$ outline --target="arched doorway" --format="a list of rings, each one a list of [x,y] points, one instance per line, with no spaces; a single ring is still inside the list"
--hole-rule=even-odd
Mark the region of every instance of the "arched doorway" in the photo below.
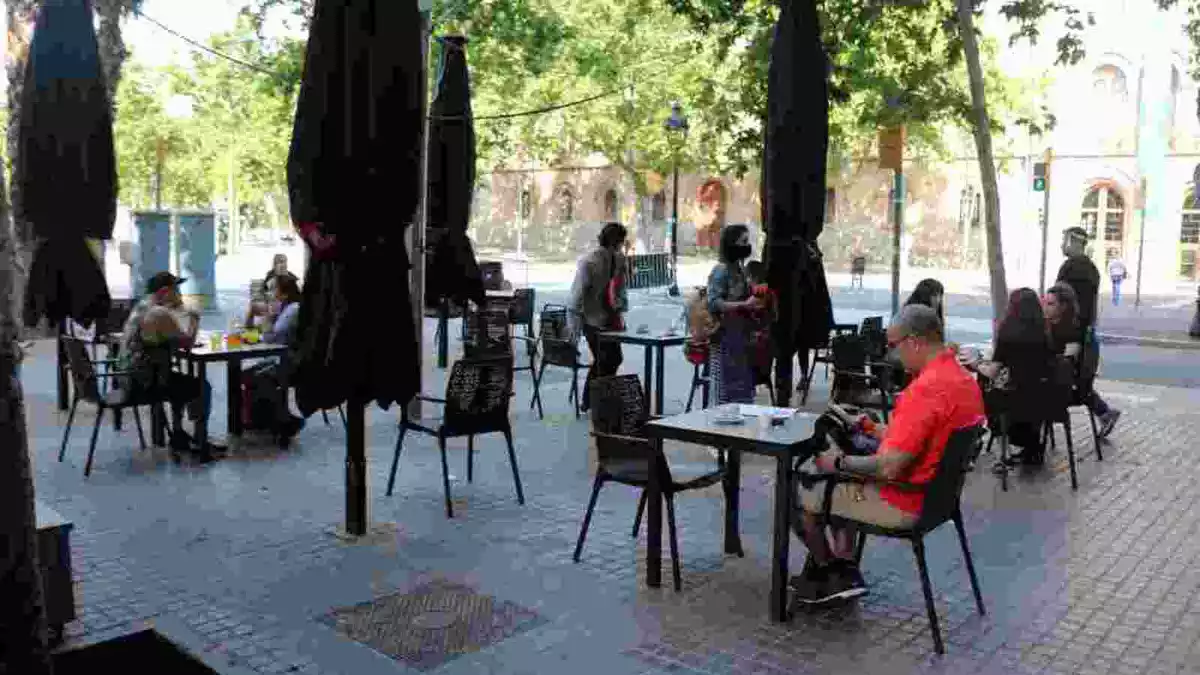
[[[1094,256],[1099,267],[1104,268],[1111,259],[1125,256],[1124,246],[1125,236],[1126,211],[1124,198],[1113,184],[1099,184],[1090,189],[1084,198],[1081,207],[1080,226],[1088,233],[1090,240],[1096,242]]]

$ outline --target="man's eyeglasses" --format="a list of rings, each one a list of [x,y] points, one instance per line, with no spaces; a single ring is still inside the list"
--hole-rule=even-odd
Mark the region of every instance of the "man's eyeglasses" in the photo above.
[[[895,349],[905,342],[915,337],[911,335],[906,335],[895,341],[889,340],[887,345],[889,349]]]

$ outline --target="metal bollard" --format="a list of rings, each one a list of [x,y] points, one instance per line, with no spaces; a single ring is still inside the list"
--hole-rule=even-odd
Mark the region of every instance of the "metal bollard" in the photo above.
[[[1198,287],[1195,312],[1189,330],[1189,335],[1194,338],[1200,338],[1200,287]]]

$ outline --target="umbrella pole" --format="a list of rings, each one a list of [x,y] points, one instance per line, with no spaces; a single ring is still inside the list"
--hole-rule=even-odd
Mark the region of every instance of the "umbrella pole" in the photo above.
[[[347,420],[346,491],[346,533],[352,536],[363,536],[367,532],[366,464],[365,453],[365,403],[357,399],[349,399],[347,403]]]

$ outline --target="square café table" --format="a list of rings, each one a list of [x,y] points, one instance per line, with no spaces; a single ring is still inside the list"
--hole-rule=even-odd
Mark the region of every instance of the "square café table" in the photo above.
[[[644,367],[643,386],[645,403],[650,414],[663,415],[665,378],[664,369],[664,360],[665,348],[684,345],[689,337],[684,333],[674,333],[652,332],[640,333],[627,331],[605,331],[598,334],[599,340],[610,340],[625,344],[635,345],[644,347]],[[651,387],[652,377],[655,386]]]
[[[782,425],[762,427],[756,416],[745,415],[743,424],[722,424],[715,420],[727,406],[717,406],[671,417],[648,421],[642,429],[646,436],[662,440],[670,440],[728,449],[725,484],[726,506],[724,549],[726,554],[743,555],[739,527],[739,496],[741,476],[741,453],[746,452],[773,457],[776,464],[769,614],[774,621],[787,621],[787,593],[790,528],[794,498],[793,489],[794,463],[806,440],[812,436],[818,415],[796,410]],[[656,479],[656,472],[651,472],[647,498],[647,584],[652,587],[661,586],[662,493]],[[770,409],[753,406],[744,406],[762,412]]]
[[[208,335],[202,333],[197,336],[195,344],[191,349],[180,349],[177,355],[188,363],[188,371],[199,378],[201,382],[206,382],[207,364],[225,362],[227,370],[227,428],[230,435],[240,436],[243,432],[241,415],[242,401],[242,393],[240,383],[241,365],[243,361],[250,359],[277,357],[286,354],[288,345],[263,343],[245,344],[235,347],[222,346],[215,350],[211,349],[208,340]],[[207,409],[196,424],[196,442],[202,447],[208,442]]]

